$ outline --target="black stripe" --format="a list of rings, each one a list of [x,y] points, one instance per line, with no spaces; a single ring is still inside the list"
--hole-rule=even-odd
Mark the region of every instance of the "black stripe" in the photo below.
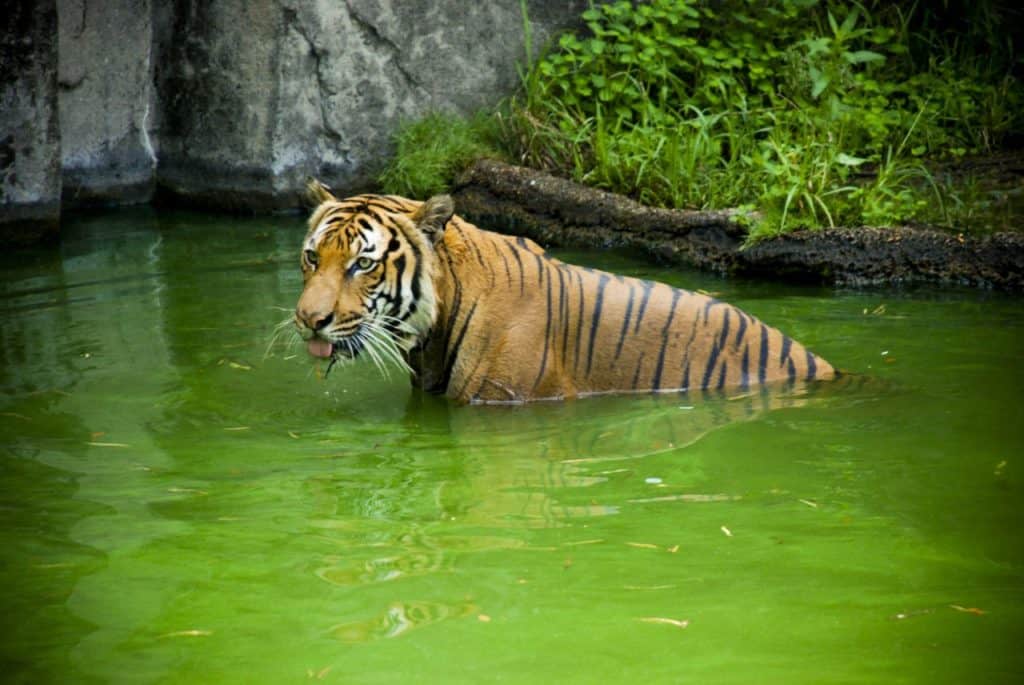
[[[362,208],[358,211],[364,211],[372,216],[377,221],[382,224],[387,224],[387,214],[382,214],[373,206],[364,204]],[[390,214],[391,208],[385,208]]]
[[[795,382],[796,375],[796,371],[794,363],[792,359],[788,357],[787,364],[787,372],[789,384]]]
[[[580,346],[582,335],[582,327],[585,303],[585,297],[582,276],[580,271],[576,269],[575,273],[578,285],[579,293],[578,314],[576,328],[576,335],[574,349],[574,372],[577,370],[580,357]]]
[[[696,334],[699,321],[699,313],[698,316],[694,318],[691,330],[691,334],[684,348],[683,363],[685,370],[685,382],[681,381],[681,384],[687,387],[689,386],[689,375],[690,361],[689,357],[692,344],[695,339]],[[692,293],[685,291],[684,292],[688,297],[692,297]]]
[[[716,388],[718,390],[722,390],[724,386],[726,378],[727,372],[727,360],[723,360],[722,366],[720,367],[720,371],[718,380]]]
[[[632,381],[631,388],[632,390],[636,390],[639,376],[644,356],[644,352],[641,352],[638,358]]]
[[[525,292],[525,273],[522,261],[515,246],[509,244],[509,249],[517,264],[519,269],[520,293],[521,297]]]
[[[617,361],[621,354],[632,311],[635,295],[635,290],[633,284],[629,283],[629,297],[625,314],[622,325],[614,359]]]
[[[366,206],[371,207],[375,207],[387,210],[391,212],[403,212],[414,211],[420,203],[413,204],[404,198],[394,195],[364,194],[361,198],[362,203]]]
[[[741,363],[741,371],[740,386],[741,390],[746,391],[749,387],[749,345],[744,346],[744,351]]]
[[[719,347],[725,348],[730,326],[730,309],[726,307],[723,319],[721,333],[718,342]]]
[[[688,359],[685,364],[683,376],[681,383],[680,389],[685,391],[689,391],[690,377],[690,363]]]
[[[564,282],[563,276],[564,266],[560,264],[557,268],[559,276],[560,300],[560,325],[562,329],[562,338],[561,359],[564,366],[567,357],[567,348],[569,328],[569,293]]]
[[[402,277],[404,273],[406,264],[406,255],[401,255],[392,261],[395,272],[394,285],[395,283],[395,291],[392,295],[393,298],[400,299],[402,281]]]
[[[538,287],[543,284],[543,277],[545,272],[544,268],[544,264],[541,258],[541,256],[536,253],[533,253],[537,264],[538,276]]]
[[[766,326],[762,323],[760,323],[761,330],[760,353],[758,365],[758,380],[759,384],[764,384],[766,380],[766,370],[768,358],[768,332]]]
[[[413,306],[420,301],[421,292],[422,260],[421,252],[413,241],[406,241],[410,248],[415,265],[412,284],[412,288]]]
[[[712,347],[711,353],[703,375],[701,389],[706,390],[707,389],[720,352],[720,349],[716,343]]]
[[[806,357],[807,371],[806,379],[809,381],[816,379],[816,364],[815,357],[809,350],[805,350]]]
[[[533,385],[534,391],[542,379],[546,366],[550,342],[550,334],[552,326],[552,303],[551,280],[550,275],[547,280],[546,297],[546,324],[544,336],[544,346],[541,363],[537,376]]]
[[[672,288],[673,296],[669,314],[662,332],[661,346],[652,384],[654,390],[660,389],[661,378],[665,356],[668,344],[668,339],[670,329],[676,309],[678,300],[681,294],[679,290]]]
[[[453,226],[459,235],[464,243],[468,246],[475,256],[482,269],[488,274],[491,288],[495,286],[495,276],[492,268],[490,264],[484,260],[483,256],[479,248],[475,243],[475,241],[471,240],[458,224],[454,222]]]
[[[452,398],[460,399],[471,381],[485,357],[480,356],[473,368],[466,375],[462,385],[458,390],[445,390],[445,394]],[[479,393],[487,379],[486,377],[481,380],[476,393],[470,398],[470,402],[479,399]]]
[[[644,294],[642,299],[634,329],[634,334],[638,332],[642,320],[645,312],[654,283],[649,281],[643,281],[642,286],[644,290]]]
[[[601,274],[599,278],[599,282],[592,315],[586,372],[588,376],[591,370],[595,340],[599,325],[603,306],[603,293],[609,279],[608,274]]]
[[[453,398],[461,398],[476,374],[482,364],[486,358],[486,355],[482,354],[477,356],[477,360],[472,368],[466,374],[462,385],[458,390],[454,390],[448,393]],[[472,399],[479,398],[479,393],[487,379],[485,375]],[[488,338],[483,346],[485,349],[489,342]]]
[[[705,305],[703,312],[704,312],[704,320],[706,324],[709,320],[710,310],[713,306],[716,306],[723,303],[713,298],[709,298]]]
[[[461,345],[467,329],[476,309],[477,304],[475,301],[467,314],[460,331],[451,349],[447,351],[443,377],[442,387],[447,389],[450,383],[454,365],[457,360]]]
[[[789,337],[784,334],[782,336],[782,345],[779,358],[779,366],[781,367],[789,357],[790,349],[792,341]]]
[[[442,349],[446,355],[451,341],[451,337],[458,315],[461,305],[461,300],[462,292],[461,281],[455,277],[454,271],[451,265],[450,258],[446,253],[441,253],[444,257],[443,262],[449,273],[450,280],[454,285],[454,291],[452,299],[452,307],[451,311],[447,313],[447,320],[444,322],[445,328],[443,336]],[[450,373],[450,369],[448,369],[447,360],[445,360],[446,373]],[[447,377],[443,386],[447,389]]]
[[[499,255],[503,263],[507,278],[508,287],[511,287],[512,281],[510,267],[507,259],[503,252],[490,233],[487,233],[488,240],[490,241],[495,252]]]
[[[739,324],[734,342],[734,349],[738,350],[739,346],[743,339],[747,325],[747,315],[740,310],[736,310],[739,318]]]

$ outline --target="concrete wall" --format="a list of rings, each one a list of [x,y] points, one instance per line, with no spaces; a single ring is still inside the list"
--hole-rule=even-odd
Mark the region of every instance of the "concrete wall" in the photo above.
[[[483,3],[448,0],[60,0],[34,2],[16,1],[4,20],[0,43],[16,58],[3,60],[0,99],[0,227],[21,218],[54,217],[61,197],[65,208],[149,201],[153,196],[224,209],[270,210],[296,206],[305,176],[316,175],[342,192],[368,187],[392,151],[391,138],[399,122],[435,110],[467,113],[511,93],[518,83],[516,66],[525,56],[520,0],[495,0]],[[536,49],[563,28],[577,25],[587,0],[527,1]]]

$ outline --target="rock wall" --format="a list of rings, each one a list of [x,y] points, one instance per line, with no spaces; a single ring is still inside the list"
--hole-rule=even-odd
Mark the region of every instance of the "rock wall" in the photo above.
[[[63,204],[68,207],[148,201],[152,193],[156,158],[155,135],[156,109],[152,84],[151,48],[153,43],[152,9],[150,0],[58,0],[58,78]]]
[[[436,110],[467,113],[512,92],[517,83],[516,63],[524,60],[523,22],[519,0],[470,3],[459,0],[420,0],[400,3],[384,0],[222,0],[217,3],[180,0],[174,3],[171,37],[160,46],[156,81],[163,109],[157,182],[164,193],[209,205],[266,209],[293,206],[306,177],[311,174],[346,192],[367,188],[392,150],[391,138],[399,122]],[[536,47],[562,28],[575,24],[587,1],[569,0],[552,9],[552,3],[534,0],[528,3]]]
[[[0,226],[48,216],[52,225],[62,197],[64,207],[120,204],[157,198],[224,209],[269,210],[294,207],[307,175],[317,175],[342,193],[367,188],[392,151],[391,138],[399,122],[435,110],[467,113],[509,94],[517,84],[517,63],[524,62],[525,50],[520,0],[469,3],[460,0],[82,0],[13,1],[3,13],[0,112]],[[535,51],[561,29],[576,25],[588,0],[527,0]]]
[[[52,0],[8,0],[0,14],[0,244],[24,244],[34,242],[53,234],[58,226],[61,189],[57,91],[57,20],[56,3]]]

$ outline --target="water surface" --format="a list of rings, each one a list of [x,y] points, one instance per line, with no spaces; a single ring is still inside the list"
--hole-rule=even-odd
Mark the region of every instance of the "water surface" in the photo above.
[[[0,607],[4,680],[23,683],[550,682],[699,683],[1018,682],[1023,671],[1024,573],[1021,339],[1024,301],[1004,295],[966,290],[852,291],[774,285],[657,268],[619,254],[559,252],[560,258],[712,292],[787,332],[864,382],[738,398],[690,395],[590,399],[513,408],[463,407],[412,392],[399,374],[383,381],[368,365],[335,370],[326,381],[300,348],[267,347],[274,325],[288,315],[302,286],[295,251],[304,229],[298,218],[233,219],[133,210],[69,221],[60,249],[3,256],[0,288]]]

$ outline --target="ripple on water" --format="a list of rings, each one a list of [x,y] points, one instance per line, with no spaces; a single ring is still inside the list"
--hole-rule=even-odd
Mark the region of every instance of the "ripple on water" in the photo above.
[[[347,643],[364,643],[400,637],[415,629],[426,627],[447,620],[467,617],[479,612],[479,607],[472,603],[467,602],[450,604],[422,601],[397,601],[391,603],[381,612],[368,618],[337,624],[328,629],[327,633],[339,641]]]

